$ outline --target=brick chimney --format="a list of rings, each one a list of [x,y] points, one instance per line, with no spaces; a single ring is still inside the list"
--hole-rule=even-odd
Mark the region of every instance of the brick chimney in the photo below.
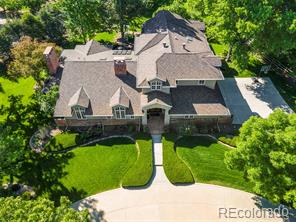
[[[114,69],[115,75],[122,75],[127,74],[127,69],[126,62],[124,58],[114,58]]]
[[[45,50],[43,54],[44,57],[49,71],[52,75],[56,73],[59,66],[59,60],[54,48],[55,47],[49,46],[45,49]]]

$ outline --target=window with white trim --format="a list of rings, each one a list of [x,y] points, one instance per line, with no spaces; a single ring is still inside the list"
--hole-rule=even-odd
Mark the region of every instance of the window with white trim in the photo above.
[[[199,80],[198,83],[198,85],[205,85],[205,80]]]
[[[160,81],[152,81],[151,84],[151,90],[161,90],[162,86],[162,82]]]
[[[114,108],[113,111],[114,115],[116,119],[125,119],[126,117],[126,109],[124,107],[118,106]]]
[[[78,107],[73,107],[72,110],[72,115],[78,119],[85,119],[85,108],[81,107],[76,106]]]

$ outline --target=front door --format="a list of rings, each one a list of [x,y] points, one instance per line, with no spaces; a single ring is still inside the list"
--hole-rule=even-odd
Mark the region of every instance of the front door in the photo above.
[[[158,116],[162,116],[163,114],[163,109],[155,108],[153,109],[151,109],[147,111],[147,115],[148,119],[151,117]]]

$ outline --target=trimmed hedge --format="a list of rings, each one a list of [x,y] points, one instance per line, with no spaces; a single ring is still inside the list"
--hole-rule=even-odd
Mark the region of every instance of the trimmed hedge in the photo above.
[[[153,171],[153,160],[152,143],[151,136],[147,134],[141,133],[142,134],[137,134],[135,139],[139,149],[139,152],[137,160],[134,165],[130,168],[124,177],[122,182],[122,186],[125,187],[134,186],[132,187],[139,186],[145,186],[149,181],[152,175]]]
[[[233,147],[236,147],[238,139],[238,138],[237,136],[231,137],[227,137],[221,136],[223,137],[219,137],[218,140]]]
[[[194,183],[194,179],[190,170],[187,166],[179,157],[176,152],[175,147],[175,142],[176,136],[173,134],[165,134],[162,140],[163,144],[163,165],[165,173],[170,182],[174,184],[181,183]]]

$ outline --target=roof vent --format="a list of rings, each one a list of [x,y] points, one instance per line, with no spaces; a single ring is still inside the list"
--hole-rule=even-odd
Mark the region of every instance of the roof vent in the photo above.
[[[192,40],[193,42],[193,38],[191,36],[187,36],[186,39],[187,39],[187,43],[191,42]]]
[[[186,43],[185,42],[181,45],[183,45],[183,49],[187,48],[186,47]]]
[[[177,36],[173,37],[176,39],[174,40],[178,40],[178,37]]]
[[[166,48],[168,47],[168,44],[165,42],[163,42],[163,47]]]

